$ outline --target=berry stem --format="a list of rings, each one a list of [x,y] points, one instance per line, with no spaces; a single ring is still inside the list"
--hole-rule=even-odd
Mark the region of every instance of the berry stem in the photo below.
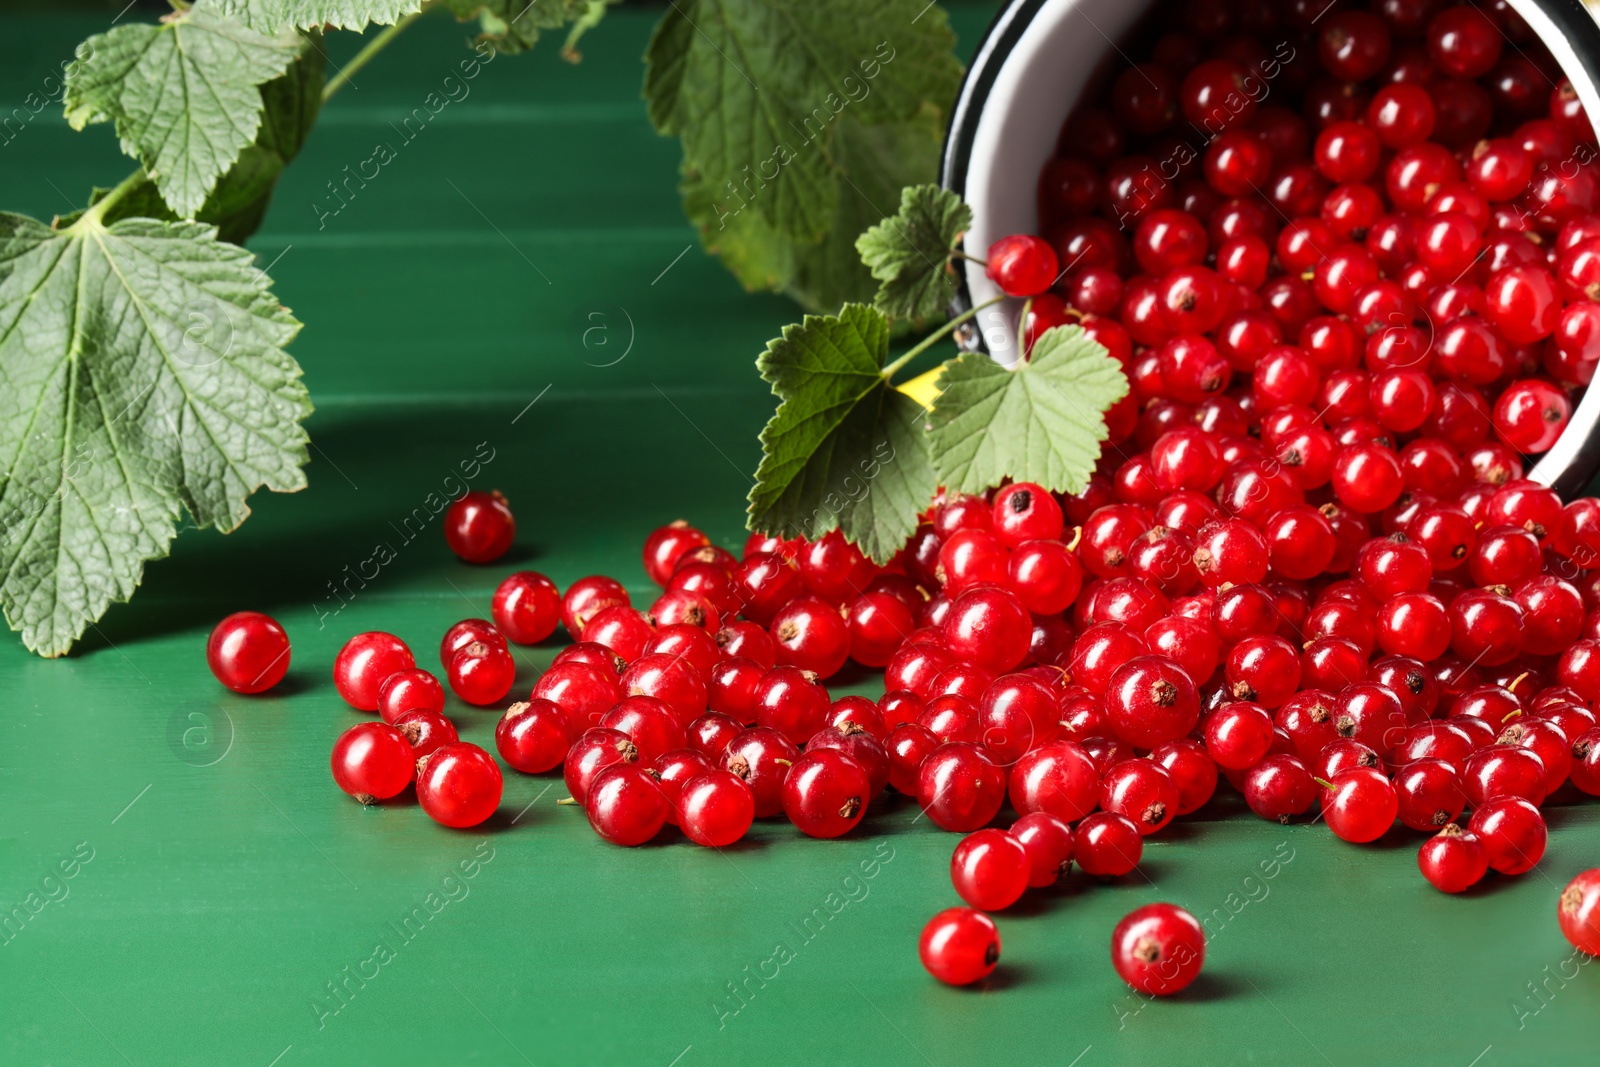
[[[886,380],[891,380],[895,373],[943,337],[965,322],[974,317],[978,313],[1002,301],[1007,298],[1002,295],[978,305],[950,320],[901,356],[883,368],[880,375]]]
[[[970,255],[959,249],[953,249],[951,253],[954,257],[962,259],[987,268],[988,264],[986,259],[981,258]]]
[[[415,21],[436,6],[436,0],[430,0],[417,11],[386,28],[369,42],[326,83],[322,95],[322,104],[325,105],[338,92],[373,58]]]

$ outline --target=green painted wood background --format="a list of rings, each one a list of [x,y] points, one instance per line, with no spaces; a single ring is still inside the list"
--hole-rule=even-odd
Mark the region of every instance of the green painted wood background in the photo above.
[[[916,934],[933,911],[956,902],[945,872],[954,840],[891,799],[843,841],[804,841],[780,820],[719,855],[676,839],[625,852],[594,838],[554,777],[509,777],[501,816],[472,833],[443,830],[407,803],[364,810],[334,789],[325,766],[332,739],[355,720],[329,683],[330,661],[347,635],[375,627],[399,632],[430,665],[437,636],[458,617],[484,614],[500,569],[456,563],[433,528],[408,542],[400,524],[481,452],[475,485],[505,490],[521,522],[513,564],[541,568],[560,582],[606,570],[648,597],[636,547],[651,526],[684,515],[736,547],[757,432],[772,407],[751,360],[794,310],[782,298],[746,295],[696,247],[673,192],[678,147],[652,134],[637,94],[649,12],[617,12],[586,40],[582,66],[560,63],[553,48],[495,61],[323,229],[314,204],[456,67],[464,32],[441,19],[419,24],[329,108],[253,245],[307,328],[294,347],[317,404],[309,491],[256,498],[256,515],[234,536],[191,532],[150,572],[134,605],[115,607],[71,659],[46,663],[0,641],[0,914],[0,1062],[8,1064],[767,1064],[1435,1064],[1453,1067],[1595,1062],[1600,1030],[1600,968],[1578,966],[1554,922],[1558,886],[1600,860],[1600,822],[1594,806],[1553,809],[1551,850],[1534,873],[1449,899],[1422,883],[1410,833],[1356,849],[1315,826],[1266,824],[1225,803],[1150,843],[1141,873],[1106,887],[1075,877],[1001,916],[1004,965],[981,989],[949,990],[928,979],[915,960]],[[127,170],[106,127],[76,136],[45,113],[0,145],[0,206],[47,217]],[[1206,975],[1181,998],[1148,1004],[1121,987],[1108,963],[1109,930],[1126,910],[1152,900],[1175,900],[1207,919],[1212,938]],[[276,693],[256,699],[224,694],[203,667],[204,634],[221,614],[248,606],[276,613],[294,638],[294,669]],[[0,107],[12,109],[107,18],[0,15]],[[396,557],[345,602],[329,593],[382,545]],[[454,706],[464,737],[489,745],[494,715]],[[958,6],[953,17],[969,50],[990,10]],[[520,650],[520,689],[550,660],[554,647]]]

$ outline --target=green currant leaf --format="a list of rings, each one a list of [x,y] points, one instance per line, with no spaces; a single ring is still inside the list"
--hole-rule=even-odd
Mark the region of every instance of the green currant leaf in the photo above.
[[[322,27],[338,29],[361,30],[370,24],[391,25],[420,10],[425,0],[202,0],[197,6],[240,21],[258,32],[276,33],[286,29],[311,29]]]
[[[260,86],[282,75],[299,55],[300,39],[292,33],[268,36],[201,8],[170,16],[161,24],[131,24],[85,40],[66,74],[65,114],[75,130],[91,123],[114,121],[124,152],[141,161],[168,204],[180,217],[194,217],[223,174],[256,139],[263,108]]]
[[[783,290],[807,308],[835,308],[846,302],[868,302],[878,286],[855,248],[856,236],[878,221],[898,202],[903,187],[921,182],[936,172],[942,124],[938,110],[929,104],[911,122],[866,126],[847,116],[840,118],[832,153],[849,180],[826,236],[818,242],[802,241],[777,231],[756,211],[746,211],[730,219],[719,229],[706,192],[692,179],[684,182],[685,211],[701,228],[702,240],[746,288]],[[895,320],[896,332],[921,322]]]
[[[128,219],[106,226],[93,211],[62,232],[23,216],[0,213],[0,429],[0,602],[30,649],[51,656],[64,654],[111,602],[126,600],[136,588],[146,561],[166,555],[183,510],[199,525],[232,530],[249,514],[246,497],[262,486],[286,492],[304,487],[307,438],[300,422],[312,411],[297,362],[283,350],[300,326],[271,294],[270,281],[244,250],[216,240],[214,229],[199,223]]]
[[[851,248],[862,227],[845,220],[851,210],[870,225],[892,209],[900,186],[933,178],[942,127],[942,108],[954,95],[961,70],[951,51],[954,40],[942,11],[919,0],[883,0],[869,5],[850,0],[680,0],[665,14],[648,47],[645,93],[656,129],[682,138],[685,205],[709,247],[725,251],[730,265],[746,285],[789,288],[813,306],[837,306],[816,294],[866,298],[872,283]],[[915,130],[924,144],[894,157],[900,136]],[[892,184],[862,178],[873,170],[895,172]]]
[[[1006,478],[1035,482],[1055,492],[1081,493],[1100,455],[1100,442],[1107,436],[1104,413],[1128,392],[1128,383],[1117,361],[1075,325],[1050,329],[1035,342],[1029,361],[1010,368],[981,353],[967,353],[945,364],[931,418],[931,455],[941,485],[953,490],[976,493],[1000,485]]]
[[[861,234],[855,244],[862,260],[880,284],[874,306],[893,318],[927,320],[945,311],[954,296],[956,278],[950,262],[951,253],[973,220],[970,208],[955,193],[935,185],[920,185],[903,189],[899,211]]]
[[[915,531],[919,514],[937,488],[928,459],[924,407],[896,389],[883,374],[889,355],[890,323],[879,311],[863,305],[846,305],[838,316],[806,316],[801,324],[787,326],[758,359],[758,368],[781,403],[762,433],[763,456],[750,497],[750,528],[770,534],[816,538],[836,528],[874,560],[885,563]]]
[[[542,32],[574,23],[574,33],[562,55],[576,60],[576,38],[602,20],[606,6],[621,0],[444,0],[444,4],[459,21],[478,20],[481,30],[477,41],[490,45],[503,54],[516,54],[533,48]]]
[[[320,111],[325,61],[321,49],[307,38],[299,58],[284,75],[260,87],[265,111],[255,143],[246,148],[195,216],[196,220],[217,226],[219,239],[241,245],[260,226],[283,168],[298,154]],[[166,204],[152,181],[142,180],[111,207],[101,220],[105,225],[125,218],[146,218],[177,222],[178,217]],[[61,230],[76,222],[85,213],[81,210],[55,219],[54,229]],[[110,189],[94,188],[88,206],[98,204]]]

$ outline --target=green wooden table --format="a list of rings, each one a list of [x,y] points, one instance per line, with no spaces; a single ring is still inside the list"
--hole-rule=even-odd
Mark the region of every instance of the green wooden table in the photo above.
[[[746,295],[696,247],[673,192],[678,147],[652,134],[637,94],[649,13],[619,12],[586,40],[582,66],[560,63],[553,48],[495,62],[322,229],[315,204],[454,68],[464,33],[443,20],[420,23],[329,108],[253,245],[308,328],[294,347],[317,405],[307,492],[255,498],[256,516],[232,537],[191,532],[150,572],[134,605],[115,607],[72,658],[48,663],[0,641],[0,922],[0,1063],[9,1064],[799,1064],[1438,1064],[1447,1067],[1594,1063],[1600,1040],[1600,968],[1578,966],[1554,922],[1558,887],[1600,859],[1600,816],[1594,806],[1553,809],[1550,852],[1534,873],[1447,899],[1420,880],[1410,833],[1356,849],[1316,826],[1267,824],[1226,803],[1149,843],[1142,872],[1105,887],[1076,877],[1001,916],[1004,965],[982,989],[944,989],[920,970],[914,944],[927,917],[956,901],[946,874],[953,839],[892,800],[839,842],[805,841],[780,820],[720,854],[681,841],[622,851],[595,838],[555,777],[509,776],[501,815],[471,833],[443,830],[409,803],[364,810],[334,789],[326,765],[331,741],[356,719],[330,686],[330,662],[349,634],[382,627],[408,639],[426,665],[445,626],[486,609],[501,568],[456,563],[434,528],[408,541],[403,520],[459,478],[460,461],[489,455],[473,484],[509,494],[521,525],[512,564],[537,567],[562,583],[602,570],[649,594],[636,549],[650,527],[682,515],[736,547],[758,430],[772,405],[751,360],[794,310],[781,298]],[[105,128],[77,136],[45,112],[0,147],[0,206],[46,217],[126,170]],[[1109,930],[1124,912],[1153,899],[1179,902],[1206,919],[1212,937],[1206,974],[1181,998],[1149,1004],[1122,987],[1108,963]],[[204,635],[219,616],[248,606],[275,613],[294,638],[294,669],[273,695],[226,695],[203,667]],[[105,18],[0,17],[0,104],[9,111]],[[452,707],[465,738],[491,745],[493,713]],[[953,13],[968,50],[989,15],[976,6]],[[556,652],[519,649],[523,689]],[[395,556],[372,576],[379,545]]]

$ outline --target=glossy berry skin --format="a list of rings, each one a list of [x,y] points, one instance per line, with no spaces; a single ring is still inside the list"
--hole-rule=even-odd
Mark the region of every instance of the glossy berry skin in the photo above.
[[[444,534],[450,549],[465,562],[477,564],[490,563],[502,556],[510,547],[515,537],[516,525],[509,504],[499,492],[470,491],[451,505],[443,519]]]
[[[1554,445],[1566,426],[1572,412],[1572,403],[1566,392],[1552,382],[1538,379],[1528,379],[1512,383],[1502,392],[1494,407],[1494,427],[1498,436],[1520,452],[1531,455],[1546,452]]]
[[[338,653],[333,670],[335,686],[340,696],[349,704],[359,710],[372,712],[378,710],[378,694],[382,684],[393,673],[414,667],[416,662],[410,650],[403,641],[391,634],[380,632],[367,632],[351,638]]]
[[[805,744],[805,752],[815,752],[829,749],[838,751],[850,757],[867,772],[869,780],[869,796],[876,797],[888,785],[890,776],[890,759],[883,745],[866,728],[847,718],[817,731]]]
[[[919,955],[923,965],[933,977],[949,985],[964,986],[979,981],[992,973],[1000,957],[1001,943],[998,931],[993,921],[981,911],[964,907],[954,907],[938,913],[925,926],[919,940]]]
[[[1143,836],[1162,830],[1177,813],[1179,802],[1178,790],[1170,775],[1158,764],[1146,757],[1121,761],[1106,771],[1102,779],[1100,804],[1103,810],[1124,815],[1135,823]]]
[[[562,764],[564,783],[571,797],[581,805],[586,804],[588,793],[594,779],[601,771],[617,763],[636,763],[639,759],[639,751],[630,738],[617,731],[598,727],[586,731],[573,743]]]
[[[1575,948],[1591,956],[1600,956],[1600,869],[1590,869],[1575,876],[1563,891],[1558,901],[1558,921],[1563,934]]]
[[[390,798],[400,793],[411,783],[417,758],[410,744],[400,731],[385,723],[363,722],[344,732],[336,741],[332,751],[331,763],[334,780],[342,790],[366,804]]]
[[[518,571],[505,578],[497,588],[492,601],[492,613],[495,626],[510,641],[520,644],[535,644],[551,637],[561,620],[562,600],[557,585],[545,576],[534,571]]]
[[[258,612],[242,611],[227,616],[216,625],[208,640],[206,652],[207,663],[215,677],[227,688],[237,693],[252,694],[268,690],[280,682],[288,670],[291,655],[290,642],[283,628],[271,617]]]
[[[1080,745],[1071,741],[1058,741],[1043,745],[1026,753],[1011,767],[1008,789],[1012,804],[1020,814],[1045,813],[1069,823],[1074,822],[1095,809],[1099,801],[1099,775],[1092,761]]]
[[[1073,858],[1085,873],[1102,878],[1120,877],[1136,869],[1142,855],[1143,834],[1132,820],[1118,813],[1100,811],[1086,817],[1077,825]]]
[[[927,756],[919,767],[917,795],[919,803],[932,822],[947,831],[969,832],[983,827],[997,814],[1005,797],[1006,773],[979,745],[963,742],[953,742],[942,745]]]
[[[744,725],[731,717],[713,712],[709,712],[690,724],[684,734],[689,747],[706,755],[711,765],[718,764],[728,744],[744,730]]]
[[[1519,797],[1501,797],[1486,802],[1475,810],[1467,828],[1483,842],[1489,866],[1502,874],[1517,875],[1532,869],[1543,856],[1547,841],[1547,828],[1542,815],[1533,804]]]
[[[425,669],[413,667],[395,672],[385,679],[379,688],[377,709],[384,721],[393,723],[398,716],[408,711],[422,709],[442,714],[445,702],[444,689],[437,679]]]
[[[1121,978],[1138,992],[1153,996],[1171,995],[1187,987],[1201,972],[1205,954],[1205,935],[1198,921],[1187,911],[1173,904],[1155,903],[1136,909],[1121,920],[1113,932],[1111,942],[1113,964]]]
[[[751,827],[755,809],[754,797],[748,785],[738,776],[727,770],[713,768],[683,782],[679,798],[679,824],[692,842],[708,847],[726,847],[742,839]]]
[[[440,649],[440,662],[442,667],[448,670],[450,663],[457,653],[474,642],[480,642],[486,644],[506,646],[506,638],[489,620],[471,618],[461,620],[450,627],[441,640]]]
[[[650,770],[668,804],[666,822],[676,825],[680,824],[680,804],[682,790],[689,780],[713,768],[714,764],[698,751],[686,747],[666,752],[650,764]]]
[[[576,642],[583,640],[583,629],[594,615],[605,608],[617,605],[628,606],[631,602],[628,592],[622,584],[609,577],[596,575],[580,579],[569,586],[562,599],[561,619],[563,625]]]
[[[1311,773],[1297,757],[1280,753],[1267,756],[1246,773],[1242,792],[1251,811],[1263,818],[1285,823],[1291,818],[1305,813],[1317,799],[1317,788]]]
[[[559,707],[568,720],[570,735],[574,738],[596,725],[600,717],[623,697],[618,682],[604,673],[604,669],[587,663],[571,661],[555,664],[539,678],[532,690],[532,698],[550,700]]]
[[[710,544],[709,537],[684,520],[680,519],[656,529],[646,538],[642,553],[644,567],[649,578],[658,585],[665,587],[682,557],[695,550]]]
[[[818,681],[814,673],[790,666],[781,666],[767,673],[756,687],[754,705],[758,725],[780,732],[794,745],[801,745],[825,725],[831,705],[827,691]]]
[[[515,663],[505,646],[474,642],[456,654],[447,670],[447,679],[453,692],[466,703],[482,707],[497,705],[510,690],[515,681]]]
[[[1006,831],[991,828],[979,830],[967,836],[956,847],[951,858],[951,880],[958,894],[972,907],[985,911],[1002,910],[1017,901],[1028,886],[1031,869],[1028,853],[1021,841]]]
[[[614,730],[628,737],[638,749],[640,761],[647,764],[652,763],[663,753],[686,746],[685,729],[662,701],[648,696],[628,696],[612,707],[598,721],[598,728]]]
[[[668,812],[668,803],[659,786],[647,771],[639,765],[626,763],[611,766],[600,772],[591,784],[585,808],[591,826],[601,837],[614,844],[625,847],[636,847],[654,838],[664,826]]]
[[[1059,270],[1056,253],[1049,243],[1038,237],[1027,235],[1012,235],[1000,239],[990,246],[987,255],[986,275],[1010,297],[1032,297],[1044,292],[1054,283]]]
[[[1016,595],[1007,590],[989,587],[967,589],[954,599],[941,627],[945,645],[957,658],[999,674],[1018,666],[1028,654],[1032,636],[1032,619]]]
[[[641,695],[654,697],[662,701],[685,726],[705,712],[707,705],[707,691],[705,681],[687,660],[678,656],[661,653],[650,653],[631,664],[621,677],[619,684],[624,694],[630,696]]]
[[[443,745],[458,741],[459,737],[453,723],[438,712],[418,709],[403,713],[391,724],[403,734],[412,748],[414,758],[424,758]]]
[[[537,699],[513,704],[497,723],[495,731],[496,748],[506,764],[519,772],[531,774],[546,772],[560,766],[567,755],[569,740],[567,720],[560,708],[549,700]]]
[[[1206,750],[1219,766],[1229,770],[1244,770],[1257,764],[1265,757],[1273,741],[1273,719],[1263,708],[1247,701],[1239,701],[1220,708],[1208,716],[1204,729]]]
[[[1381,772],[1369,767],[1355,767],[1338,772],[1324,788],[1321,800],[1324,819],[1332,832],[1343,840],[1355,843],[1365,843],[1378,839],[1394,824],[1398,811],[1398,802],[1394,786]]]
[[[612,650],[624,661],[631,662],[641,655],[655,632],[652,625],[641,612],[630,606],[614,605],[600,610],[591,617],[584,629],[586,642],[601,645]]]
[[[1459,893],[1478,883],[1488,870],[1487,854],[1481,842],[1475,834],[1463,830],[1453,822],[1441,828],[1437,834],[1423,843],[1418,854],[1419,869],[1430,884],[1443,893]]]
[[[435,821],[452,828],[466,828],[478,825],[495,813],[502,795],[503,783],[501,771],[492,757],[480,747],[464,742],[443,745],[423,761],[417,773],[417,795],[420,807]]]
[[[1159,656],[1137,656],[1120,665],[1111,675],[1106,694],[1106,709],[1117,737],[1138,748],[1149,749],[1184,736],[1195,727],[1199,714],[1199,698],[1194,682],[1174,661]]]
[[[821,678],[831,677],[843,667],[849,655],[851,644],[850,628],[836,605],[817,597],[803,597],[791,601],[776,613],[770,627],[778,662],[812,672]]]
[[[849,637],[848,656],[864,666],[880,669],[885,666],[907,637],[916,627],[912,610],[899,598],[888,592],[869,592],[851,601],[846,616]]]
[[[909,796],[917,796],[920,768],[924,759],[942,743],[929,729],[912,722],[897,724],[884,741],[889,761],[889,783],[896,791]]]
[[[756,818],[763,818],[778,814],[784,810],[783,786],[791,767],[800,757],[799,749],[782,734],[774,730],[759,727],[746,731],[727,745],[720,765],[740,777],[750,787],[754,801]]]
[[[784,812],[795,826],[810,837],[833,838],[845,834],[856,826],[864,815],[872,794],[871,783],[867,771],[855,760],[835,749],[809,750],[795,761],[784,781],[782,795]]]
[[[1178,790],[1179,801],[1176,814],[1183,815],[1200,809],[1214,794],[1218,778],[1218,767],[1200,743],[1187,737],[1155,746],[1149,757],[1168,772]]]
[[[996,493],[994,500],[992,529],[997,539],[1007,548],[1014,549],[1026,541],[1060,539],[1064,528],[1064,517],[1060,506],[1052,494],[1039,485],[1025,482],[1016,482],[1003,488]]]
[[[1052,885],[1069,870],[1074,844],[1074,836],[1069,824],[1043,811],[1023,815],[1007,831],[1023,845],[1029,860],[1028,887],[1035,888]]]
[[[1436,832],[1459,817],[1466,803],[1456,769],[1439,760],[1421,759],[1410,763],[1398,771],[1394,780],[1400,821],[1413,830]]]

